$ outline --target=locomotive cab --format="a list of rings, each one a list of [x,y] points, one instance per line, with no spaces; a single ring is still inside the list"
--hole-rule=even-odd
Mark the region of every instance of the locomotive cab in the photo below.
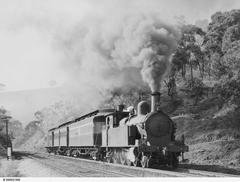
[[[131,127],[125,124],[121,124],[126,122],[130,113],[122,110],[124,109],[121,110],[117,110],[113,113],[112,113],[107,116],[106,117],[106,125],[103,129],[102,134],[103,132],[103,147],[113,148],[116,147],[127,147],[130,145],[134,145],[135,143],[136,134],[137,130],[136,127],[133,126]]]

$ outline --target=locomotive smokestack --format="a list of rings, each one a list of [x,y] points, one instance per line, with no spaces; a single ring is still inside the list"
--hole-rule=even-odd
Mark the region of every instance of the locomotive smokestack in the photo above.
[[[161,96],[160,92],[153,92],[151,95],[151,112],[153,112],[157,111],[157,107],[160,105],[160,94]]]
[[[117,106],[117,111],[118,111],[122,112],[124,108],[124,106],[125,105],[121,104]]]

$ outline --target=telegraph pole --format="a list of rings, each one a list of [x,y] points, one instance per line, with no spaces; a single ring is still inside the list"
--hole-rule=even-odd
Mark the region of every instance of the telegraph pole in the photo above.
[[[6,123],[6,133],[7,143],[7,147],[9,147],[9,140],[8,136],[9,138],[8,133],[8,119],[5,119]]]
[[[13,118],[10,116],[4,115],[0,115],[0,119],[6,122],[6,135],[7,149],[7,159],[11,159],[12,149],[12,145],[11,147],[9,137],[8,130],[8,123],[9,119]]]

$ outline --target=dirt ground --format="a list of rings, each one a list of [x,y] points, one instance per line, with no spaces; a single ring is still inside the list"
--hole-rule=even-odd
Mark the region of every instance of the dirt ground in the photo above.
[[[50,168],[43,165],[32,159],[26,158],[8,160],[4,157],[1,157],[0,155],[0,177],[65,177],[64,175],[58,172],[57,172]]]

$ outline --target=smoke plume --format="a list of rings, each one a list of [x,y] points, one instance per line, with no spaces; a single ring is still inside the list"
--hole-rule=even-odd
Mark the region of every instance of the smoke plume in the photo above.
[[[70,36],[63,40],[64,44],[65,60],[71,61],[71,64],[66,64],[70,62],[65,62],[64,68],[69,68],[72,72],[74,71],[74,77],[79,79],[78,82],[83,85],[90,85],[102,90],[117,87],[142,87],[147,83],[152,91],[159,91],[162,78],[167,72],[169,68],[171,55],[176,47],[177,42],[179,38],[179,33],[174,26],[161,20],[161,16],[157,14],[129,13],[123,16],[102,18],[88,18],[89,22],[83,22],[80,27],[76,27],[74,31],[69,34]]]

